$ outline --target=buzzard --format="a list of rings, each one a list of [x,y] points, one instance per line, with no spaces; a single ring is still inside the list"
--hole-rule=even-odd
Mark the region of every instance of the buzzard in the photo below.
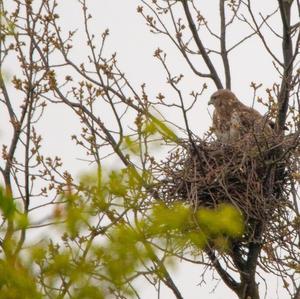
[[[245,105],[237,99],[234,93],[226,89],[221,89],[213,93],[208,104],[212,104],[215,108],[213,115],[213,131],[220,142],[227,143],[241,139],[247,136],[256,137],[264,137],[264,139],[268,136],[272,135],[272,130],[267,118],[263,116],[256,110]]]

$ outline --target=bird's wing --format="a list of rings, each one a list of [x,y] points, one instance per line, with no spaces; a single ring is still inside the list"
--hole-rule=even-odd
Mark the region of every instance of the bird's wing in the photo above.
[[[237,109],[241,125],[241,126],[245,132],[250,132],[262,134],[260,133],[271,133],[272,130],[268,122],[259,112],[252,108],[243,105],[239,108],[241,109]]]

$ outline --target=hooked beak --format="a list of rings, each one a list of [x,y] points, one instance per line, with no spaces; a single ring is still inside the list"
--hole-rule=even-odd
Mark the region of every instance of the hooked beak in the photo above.
[[[208,105],[213,105],[214,103],[213,98],[210,98],[209,102],[208,100]]]

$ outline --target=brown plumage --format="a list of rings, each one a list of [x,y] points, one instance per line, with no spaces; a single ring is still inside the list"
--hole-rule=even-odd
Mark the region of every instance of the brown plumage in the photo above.
[[[272,130],[266,118],[262,116],[259,112],[252,108],[248,107],[238,100],[234,93],[226,89],[221,89],[212,94],[209,104],[214,105],[215,109],[213,115],[213,130],[219,141],[226,143],[238,140],[247,136],[266,137],[272,135]]]

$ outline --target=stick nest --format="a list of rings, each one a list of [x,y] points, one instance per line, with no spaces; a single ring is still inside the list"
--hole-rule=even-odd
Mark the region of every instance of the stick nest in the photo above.
[[[288,195],[284,191],[288,183],[289,174],[286,168],[289,158],[289,154],[279,161],[274,162],[275,152],[279,150],[279,141],[274,138],[270,142],[262,141],[258,142],[252,138],[251,142],[245,139],[229,144],[225,144],[212,140],[197,139],[192,142],[183,139],[176,148],[172,150],[166,160],[162,161],[154,166],[159,178],[156,192],[159,198],[165,202],[170,203],[176,201],[188,203],[196,208],[203,207],[213,208],[224,203],[230,203],[237,207],[244,216],[246,221],[253,219],[266,221],[286,205]]]

